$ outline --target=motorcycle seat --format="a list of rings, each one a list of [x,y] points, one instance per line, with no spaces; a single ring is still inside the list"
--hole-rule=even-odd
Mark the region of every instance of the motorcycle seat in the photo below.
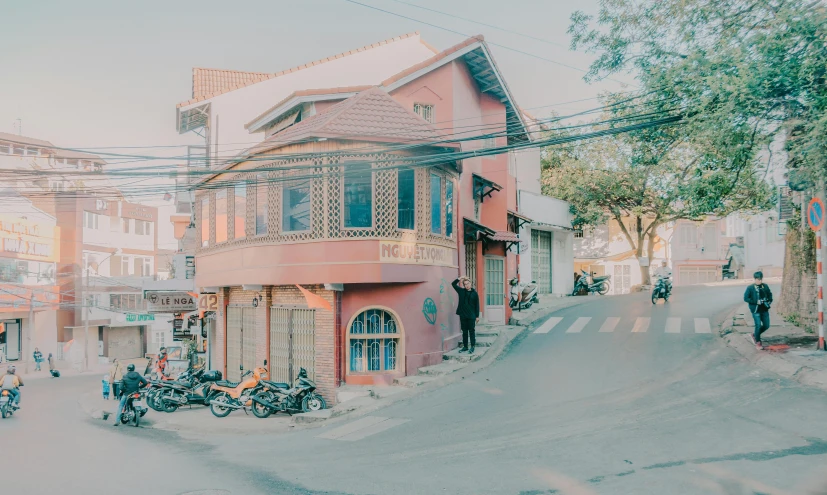
[[[276,382],[267,380],[263,380],[266,384],[271,386],[275,388],[285,389],[289,389],[290,388],[289,384],[281,382]]]
[[[232,382],[224,380],[220,380],[215,382],[217,386],[229,388],[236,388],[239,384],[241,382]]]
[[[605,275],[603,276],[597,276],[593,277],[594,282],[605,281],[612,277],[609,275]]]

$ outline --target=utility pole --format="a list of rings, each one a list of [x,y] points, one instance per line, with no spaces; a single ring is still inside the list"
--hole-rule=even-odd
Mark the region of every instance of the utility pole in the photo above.
[[[24,357],[26,360],[25,373],[29,374],[30,362],[29,355],[32,353],[31,348],[31,336],[34,331],[34,290],[30,288],[29,311],[29,327],[26,336],[24,348]]]

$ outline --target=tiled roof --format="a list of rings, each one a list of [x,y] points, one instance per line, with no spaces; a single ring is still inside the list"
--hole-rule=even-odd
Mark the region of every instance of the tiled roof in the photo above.
[[[380,88],[373,87],[358,94],[272,136],[253,149],[251,153],[258,153],[309,137],[339,138],[402,143],[409,142],[431,142],[440,140],[439,132],[429,123],[416,114],[405,108]]]
[[[498,231],[492,236],[490,236],[490,240],[494,241],[509,242],[519,242],[520,240],[517,234],[509,231]]]
[[[245,124],[245,128],[249,128],[253,123],[264,117],[271,112],[295,98],[305,96],[315,96],[339,94],[355,93],[363,91],[372,87],[366,85],[362,86],[356,86],[321,89],[312,89],[295,91],[250,121],[249,123]]]
[[[274,77],[274,74],[253,72],[245,72],[229,70],[202,68],[193,68],[192,83],[193,91],[192,98],[196,98],[208,95],[212,93],[223,92],[235,86],[243,86]]]
[[[54,145],[47,141],[39,139],[13,134],[8,133],[0,132],[0,141],[4,141],[18,143],[22,143],[27,145],[31,145],[47,147],[53,147]]]
[[[358,48],[275,73],[258,73],[220,70],[216,69],[194,69],[193,76],[193,99],[177,104],[178,109],[246,86],[294,72],[347,56],[418,35],[417,31]],[[208,92],[204,92],[203,86],[199,88],[197,95],[195,86],[197,70],[205,70],[216,76],[214,85],[221,88]]]

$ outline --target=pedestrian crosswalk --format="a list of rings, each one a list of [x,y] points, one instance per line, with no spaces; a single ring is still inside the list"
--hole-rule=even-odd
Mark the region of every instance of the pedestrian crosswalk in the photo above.
[[[712,330],[709,318],[691,318],[669,317],[664,320],[654,320],[649,317],[610,317],[600,318],[583,316],[581,317],[550,317],[535,330],[533,334],[546,334],[556,329],[561,333],[612,333],[616,332],[649,333],[659,332],[670,334],[692,333],[699,334],[711,334]]]

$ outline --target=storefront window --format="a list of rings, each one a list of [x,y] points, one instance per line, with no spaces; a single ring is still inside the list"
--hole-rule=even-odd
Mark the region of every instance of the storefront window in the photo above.
[[[349,346],[349,368],[351,372],[395,371],[399,368],[398,356],[400,337],[397,322],[391,314],[381,309],[369,309],[359,314],[351,323],[348,334]]]
[[[399,170],[398,175],[398,228],[405,230],[413,230],[415,227],[415,170]]]
[[[234,185],[234,238],[238,239],[246,237],[246,211],[247,189],[247,184],[243,182]]]
[[[216,192],[216,243],[219,243],[227,241],[228,231],[227,196],[227,189],[222,189],[217,191]]]
[[[305,231],[310,229],[310,190],[311,184],[310,180],[303,180],[284,183],[282,191],[282,227],[283,231]]]
[[[372,228],[372,204],[373,200],[372,181],[372,166],[368,164],[346,165],[343,179],[344,183],[344,227],[349,228]]]
[[[435,174],[431,174],[430,184],[431,212],[431,232],[435,234],[442,234],[441,213],[442,209],[441,186],[441,177]]]

